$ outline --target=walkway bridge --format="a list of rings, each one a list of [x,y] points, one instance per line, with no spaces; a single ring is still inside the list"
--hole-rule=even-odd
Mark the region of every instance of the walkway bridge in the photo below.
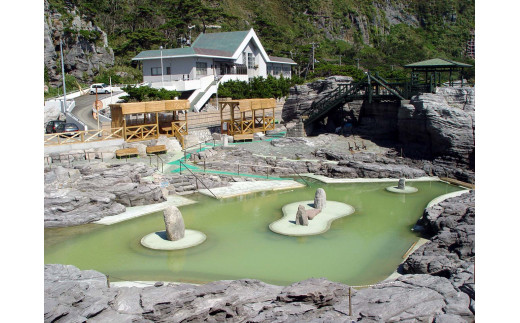
[[[389,82],[378,75],[368,72],[362,81],[346,84],[342,84],[317,101],[313,102],[311,106],[303,113],[304,124],[306,125],[318,120],[323,117],[330,111],[354,100],[367,100],[370,104],[374,101],[390,101],[407,100],[419,93],[432,93],[435,88],[435,82],[433,78],[427,83],[422,84],[411,81],[393,82]]]

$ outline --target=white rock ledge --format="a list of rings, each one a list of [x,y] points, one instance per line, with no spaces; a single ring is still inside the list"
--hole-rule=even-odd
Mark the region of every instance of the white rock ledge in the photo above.
[[[386,190],[393,193],[407,194],[414,193],[418,191],[418,189],[414,187],[406,186],[402,189],[400,189],[396,186],[389,186],[391,187],[386,187]]]
[[[166,235],[166,231],[159,231],[151,233],[147,235],[141,239],[141,244],[145,247],[152,249],[159,250],[177,250],[184,249],[198,245],[202,243],[206,240],[206,235],[199,231],[186,229],[184,238],[174,241],[167,240]]]
[[[269,227],[273,232],[284,235],[291,236],[305,236],[321,234],[329,230],[331,222],[339,218],[350,215],[355,211],[354,207],[344,203],[333,201],[327,201],[325,207],[317,216],[310,220],[308,226],[296,225],[295,220],[296,213],[299,205],[304,205],[306,209],[311,209],[314,202],[313,200],[295,202],[285,205],[282,209],[284,216],[280,219],[270,224]]]

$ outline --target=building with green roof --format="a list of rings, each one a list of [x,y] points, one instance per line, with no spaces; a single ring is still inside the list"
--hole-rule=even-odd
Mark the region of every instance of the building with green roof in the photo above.
[[[169,49],[149,50],[141,52],[131,60],[141,62],[144,82],[150,83],[154,87],[184,92],[189,91],[193,92],[187,94],[194,110],[200,110],[210,97],[216,93],[217,84],[230,80],[239,80],[248,81],[252,78],[271,75],[278,77],[282,75],[287,78],[291,78],[291,67],[297,64],[292,59],[272,56],[267,55],[255,31],[251,29],[247,31],[243,31],[200,34],[190,47]]]

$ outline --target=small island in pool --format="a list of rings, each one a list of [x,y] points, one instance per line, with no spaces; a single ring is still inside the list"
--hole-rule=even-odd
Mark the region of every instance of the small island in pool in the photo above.
[[[284,235],[293,236],[305,236],[322,234],[327,231],[330,227],[331,222],[339,218],[350,215],[355,211],[354,207],[344,203],[333,201],[327,201],[325,191],[320,188],[316,192],[314,200],[296,202],[285,205],[282,209],[284,215],[282,218],[270,224],[269,227],[273,232]]]

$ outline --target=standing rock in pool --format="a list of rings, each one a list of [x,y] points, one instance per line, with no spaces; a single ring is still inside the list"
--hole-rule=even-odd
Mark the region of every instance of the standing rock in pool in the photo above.
[[[298,208],[295,221],[296,225],[302,225],[307,226],[308,224],[308,219],[304,205],[299,205]]]
[[[404,189],[405,187],[405,180],[404,178],[400,178],[398,182],[398,187],[396,188],[400,189]]]
[[[164,211],[164,220],[166,229],[167,239],[171,241],[176,241],[184,238],[185,232],[185,226],[182,215],[180,211],[177,207],[173,206],[168,206]]]
[[[320,210],[324,208],[326,204],[326,194],[324,190],[325,189],[319,188],[316,191],[314,201],[314,208],[316,209],[320,209]]]

